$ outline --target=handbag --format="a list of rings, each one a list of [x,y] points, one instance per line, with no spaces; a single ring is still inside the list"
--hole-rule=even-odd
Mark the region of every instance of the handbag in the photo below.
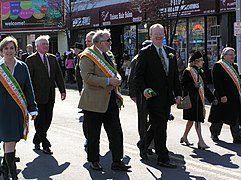
[[[177,108],[180,109],[191,109],[192,108],[192,104],[190,99],[189,92],[187,95],[182,98],[180,103],[178,105],[177,103]]]

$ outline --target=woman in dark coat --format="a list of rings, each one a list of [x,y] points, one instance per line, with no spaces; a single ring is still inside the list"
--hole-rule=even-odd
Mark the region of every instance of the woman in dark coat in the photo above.
[[[188,141],[187,137],[190,130],[193,125],[194,121],[195,123],[195,127],[198,137],[198,148],[203,149],[209,148],[204,141],[201,132],[201,125],[204,121],[205,115],[205,104],[204,100],[205,96],[207,98],[209,102],[211,102],[215,100],[214,96],[211,91],[210,91],[206,85],[205,81],[203,79],[203,73],[201,69],[203,66],[204,62],[202,56],[202,54],[198,51],[197,51],[190,57],[189,62],[189,66],[185,69],[183,74],[182,83],[184,94],[185,95],[189,94],[191,100],[192,106],[192,108],[183,110],[183,118],[184,120],[188,120],[186,126],[185,131],[180,141],[181,143],[185,143],[187,145],[193,145]]]
[[[219,140],[218,137],[220,134],[223,123],[230,125],[230,127],[234,143],[241,143],[240,132],[239,128],[240,108],[240,78],[238,74],[238,66],[234,63],[235,59],[235,51],[232,47],[227,47],[223,49],[221,55],[221,59],[214,65],[213,72],[213,80],[215,91],[215,95],[218,101],[218,105],[212,105],[210,111],[209,122],[213,123],[210,125],[211,137],[215,142]]]
[[[32,116],[32,120],[36,119],[37,113],[37,106],[35,100],[32,86],[27,65],[23,62],[19,60],[15,57],[17,48],[17,40],[14,38],[9,36],[0,41],[0,51],[4,57],[0,61],[0,127],[0,141],[4,142],[4,157],[3,164],[0,170],[4,175],[4,179],[9,179],[8,175],[10,171],[12,180],[18,179],[17,177],[15,159],[15,149],[16,143],[22,139],[26,139],[28,131],[28,112]]]

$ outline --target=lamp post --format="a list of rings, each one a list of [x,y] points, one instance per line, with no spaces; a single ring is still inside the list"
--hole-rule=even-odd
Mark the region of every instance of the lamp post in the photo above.
[[[241,36],[239,35],[237,35],[236,38],[236,52],[237,56],[235,57],[237,57],[237,61],[239,69],[239,72],[241,72]],[[240,0],[237,0],[236,3],[236,22],[241,22],[241,14],[240,10],[241,8],[241,4]]]

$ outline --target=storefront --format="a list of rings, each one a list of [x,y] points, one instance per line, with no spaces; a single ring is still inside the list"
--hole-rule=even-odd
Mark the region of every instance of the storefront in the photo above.
[[[208,81],[211,82],[211,71],[215,62],[219,59],[221,49],[227,45],[235,47],[235,38],[233,35],[233,23],[235,20],[235,0],[211,0],[207,1],[191,0],[193,1],[184,0],[183,9],[177,24],[175,36],[172,45],[180,55],[187,66],[188,58],[192,52],[198,50],[203,53],[205,62],[204,67],[207,73]],[[140,11],[134,12],[133,4],[129,3],[122,3],[101,7],[91,10],[86,10],[78,13],[78,18],[86,18],[88,23],[80,25],[75,32],[76,33],[75,37],[78,37],[80,42],[84,43],[84,38],[86,33],[91,30],[102,28],[110,28],[113,42],[112,46],[112,50],[115,55],[118,63],[120,62],[122,57],[123,51],[127,50],[130,57],[133,57],[139,50],[143,41],[149,38],[148,33],[148,29],[150,25],[157,22],[162,23],[163,19],[155,19],[150,9],[143,9]],[[159,11],[167,14],[168,20],[172,25],[175,20],[176,22],[177,11],[179,8],[179,1],[164,1],[168,3],[164,3],[160,0],[157,0],[155,6],[160,6]],[[228,27],[221,30],[221,27]]]
[[[92,30],[101,29],[105,28],[110,29],[111,33],[112,43],[112,51],[115,57],[118,69],[121,67],[122,61],[122,56],[124,51],[127,50],[130,58],[133,58],[137,52],[138,40],[138,35],[137,28],[138,30],[138,25],[142,20],[142,18],[138,12],[133,12],[130,8],[130,3],[121,3],[117,5],[106,6],[102,7],[83,11],[77,13],[75,16],[74,22],[78,22],[78,24],[73,24],[74,32],[74,39],[84,44],[85,35]]]

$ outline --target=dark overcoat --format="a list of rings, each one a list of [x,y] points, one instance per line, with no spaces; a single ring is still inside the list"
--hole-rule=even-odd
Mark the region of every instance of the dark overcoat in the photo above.
[[[191,109],[183,110],[183,119],[186,120],[202,122],[204,122],[204,113],[203,106],[198,90],[195,86],[195,83],[189,70],[185,69],[183,74],[182,81],[182,85],[184,93],[184,95],[190,94],[189,95],[191,100],[192,106],[192,108]],[[206,97],[209,102],[212,102],[215,98],[214,96],[207,86],[204,78],[204,74],[201,70],[199,74],[200,74],[203,80],[204,84],[204,93],[205,99]],[[195,68],[198,72],[198,68],[194,66],[193,68]]]
[[[20,108],[9,94],[1,82],[0,83],[0,141],[7,142],[14,141],[18,141],[23,138],[23,114]],[[21,61],[17,60],[16,66],[15,66],[13,75],[17,81],[21,88],[26,98],[27,102],[27,108],[29,112],[32,112],[37,111],[37,105],[35,101],[31,80],[28,69],[25,63]],[[0,64],[4,63],[1,59]]]
[[[216,97],[218,101],[218,105],[213,105],[211,106],[210,115],[208,121],[213,123],[217,122],[221,122],[230,125],[234,125],[237,121],[240,115],[240,96],[237,88],[234,82],[227,72],[224,70],[220,63],[216,63],[214,66],[212,76],[213,74],[213,81],[215,90],[214,94]],[[227,98],[227,103],[221,103],[221,97],[223,97],[224,96],[228,97]],[[234,64],[232,65],[237,73],[238,73],[238,67]]]

